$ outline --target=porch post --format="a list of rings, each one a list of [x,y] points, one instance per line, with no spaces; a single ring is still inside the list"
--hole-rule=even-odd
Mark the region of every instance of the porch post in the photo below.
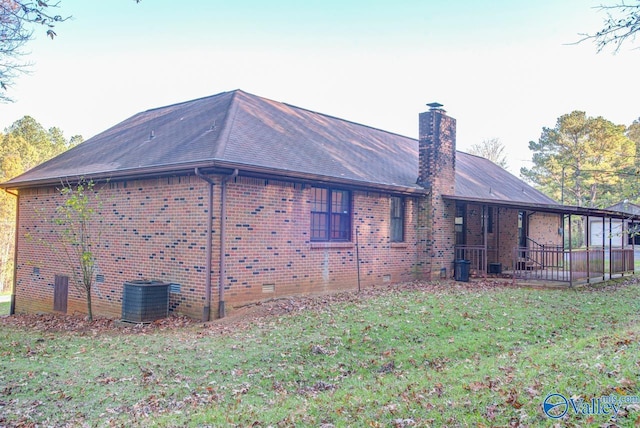
[[[586,256],[587,282],[589,285],[590,281],[590,273],[591,275],[590,268],[590,251],[591,253],[590,244],[590,219],[588,213],[586,216],[585,237],[586,251]]]
[[[633,262],[631,265],[631,269],[632,275],[635,274],[635,238],[636,238],[635,234],[637,233],[635,228],[635,226],[633,231],[630,230],[631,241],[632,251],[632,258]]]
[[[501,264],[500,241],[500,209],[499,207],[495,207],[494,215],[495,221],[495,227],[494,244],[496,247],[495,252],[496,250],[496,261]]]
[[[624,277],[624,273],[626,272],[628,268],[627,263],[627,258],[624,250],[625,248],[626,233],[625,232],[625,220],[626,219],[622,218],[620,219],[621,223],[621,244],[623,259],[623,271],[621,275],[622,276]]]
[[[573,264],[572,241],[572,216],[573,215],[569,214],[568,219],[568,224],[569,246],[569,284],[571,288],[573,285],[573,268],[574,268]]]
[[[605,233],[606,219],[603,215],[603,222],[602,226],[603,234],[602,238],[603,256],[603,281],[606,280],[604,265],[604,261],[606,258],[606,253],[605,246],[606,248]],[[609,264],[611,267],[611,251],[609,251]],[[609,248],[611,248],[610,245]]]
[[[612,259],[613,254],[611,251],[611,217],[609,217],[609,279],[611,279],[611,274],[612,270],[611,267],[613,264],[613,257]],[[606,217],[602,217],[602,246],[604,249],[605,245],[604,234],[607,219]],[[601,279],[605,279],[603,274]]]
[[[609,238],[609,257],[610,261],[609,266],[609,275],[610,279],[611,279],[613,272],[613,258],[612,237],[612,219],[613,218],[609,217],[609,234],[608,232]]]
[[[488,263],[487,265],[488,260],[487,255],[487,245],[488,223],[489,220],[488,215],[488,208],[486,204],[482,207],[483,211],[483,220],[484,218],[483,225],[483,248],[484,246],[483,253],[483,277],[485,278],[487,277]]]

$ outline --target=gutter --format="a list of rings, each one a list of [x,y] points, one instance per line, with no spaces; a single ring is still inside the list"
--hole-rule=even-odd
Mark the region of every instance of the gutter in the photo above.
[[[61,178],[70,181],[78,180],[82,178],[96,181],[105,180],[120,180],[153,178],[167,176],[185,175],[191,173],[196,168],[210,172],[214,169],[219,170],[230,170],[241,169],[244,176],[258,178],[273,179],[313,184],[319,182],[329,184],[336,184],[363,191],[384,191],[409,196],[419,196],[429,194],[431,189],[420,187],[409,187],[405,185],[382,183],[375,183],[349,178],[335,177],[283,169],[210,159],[205,161],[189,162],[178,164],[167,164],[141,168],[132,168],[118,171],[89,173],[85,174],[76,174],[60,177],[18,181],[10,180],[0,184],[0,188],[18,189],[60,184]]]
[[[206,322],[210,320],[211,297],[212,285],[211,280],[212,258],[212,242],[213,214],[213,191],[214,181],[201,173],[197,166],[194,171],[196,176],[197,176],[208,183],[208,211],[207,228],[208,232],[205,250],[206,252],[206,268],[205,291],[205,305],[203,309],[202,321]]]
[[[19,205],[19,194],[14,193],[7,189],[5,189],[5,192],[16,197],[16,210],[15,225],[14,248],[14,257],[13,280],[11,289],[10,300],[10,315],[15,315],[15,296],[17,280],[18,253],[18,239]]]
[[[237,168],[231,174],[223,178],[221,190],[221,222],[220,245],[220,264],[219,287],[219,307],[218,312],[219,318],[225,317],[226,313],[224,294],[224,289],[226,273],[226,183],[238,175],[239,171]]]

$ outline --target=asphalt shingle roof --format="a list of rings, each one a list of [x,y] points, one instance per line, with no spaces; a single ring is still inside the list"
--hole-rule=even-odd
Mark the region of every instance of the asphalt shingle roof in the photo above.
[[[461,152],[457,152],[456,159],[456,176],[455,197],[488,201],[507,201],[546,205],[557,205],[558,203],[499,166],[484,158]]]
[[[304,174],[376,186],[393,186],[414,190],[422,189],[416,183],[418,171],[418,142],[414,139],[249,94],[239,89],[139,113],[60,155],[5,183],[1,187],[27,187],[71,177],[106,177],[141,174],[162,169],[179,171],[216,162],[271,170],[283,175]],[[456,194],[450,196],[550,204],[558,204],[489,160],[457,151],[456,160]]]

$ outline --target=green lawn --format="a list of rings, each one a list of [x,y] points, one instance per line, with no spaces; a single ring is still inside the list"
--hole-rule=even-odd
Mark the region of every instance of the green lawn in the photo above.
[[[601,426],[609,422],[609,416],[568,414],[560,422],[548,418],[542,411],[542,402],[550,392],[587,400],[603,396],[639,396],[640,354],[640,285],[625,283],[574,290],[538,290],[451,282],[445,285],[427,285],[417,289],[408,287],[367,298],[354,294],[330,305],[304,304],[309,308],[274,317],[259,318],[243,329],[229,322],[224,328],[197,324],[186,328],[134,334],[114,330],[67,333],[21,329],[0,320],[0,426],[36,424],[40,426],[323,426],[477,426]],[[640,403],[619,410],[617,426],[633,426],[640,416]]]
[[[10,311],[10,302],[0,302],[0,316],[4,315],[8,315]]]

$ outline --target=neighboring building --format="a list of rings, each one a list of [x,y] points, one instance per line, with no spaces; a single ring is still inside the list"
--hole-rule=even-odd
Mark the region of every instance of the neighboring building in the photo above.
[[[84,298],[69,285],[72,268],[57,247],[40,245],[28,236],[39,235],[54,244],[51,220],[61,199],[60,186],[81,178],[94,180],[101,193],[102,246],[97,250],[99,274],[93,296],[95,314],[119,317],[124,281],[154,279],[171,283],[170,308],[175,312],[207,320],[223,315],[228,307],[280,296],[331,291],[452,275],[456,256],[470,260],[473,274],[484,275],[489,270],[524,270],[539,262],[523,251],[562,246],[563,216],[584,212],[572,207],[570,211],[488,160],[456,151],[456,123],[437,103],[419,117],[419,141],[406,137],[263,98],[237,90],[140,113],[1,186],[18,192],[18,209],[14,303],[16,312],[85,311]]]
[[[590,217],[588,223],[588,230],[584,231],[587,233],[592,244],[607,247],[621,247],[635,245],[640,245],[640,224],[635,218],[640,215],[640,206],[627,201],[623,201],[606,208],[606,210],[619,212],[628,214],[628,218],[619,218],[607,220],[600,218],[596,218]]]

